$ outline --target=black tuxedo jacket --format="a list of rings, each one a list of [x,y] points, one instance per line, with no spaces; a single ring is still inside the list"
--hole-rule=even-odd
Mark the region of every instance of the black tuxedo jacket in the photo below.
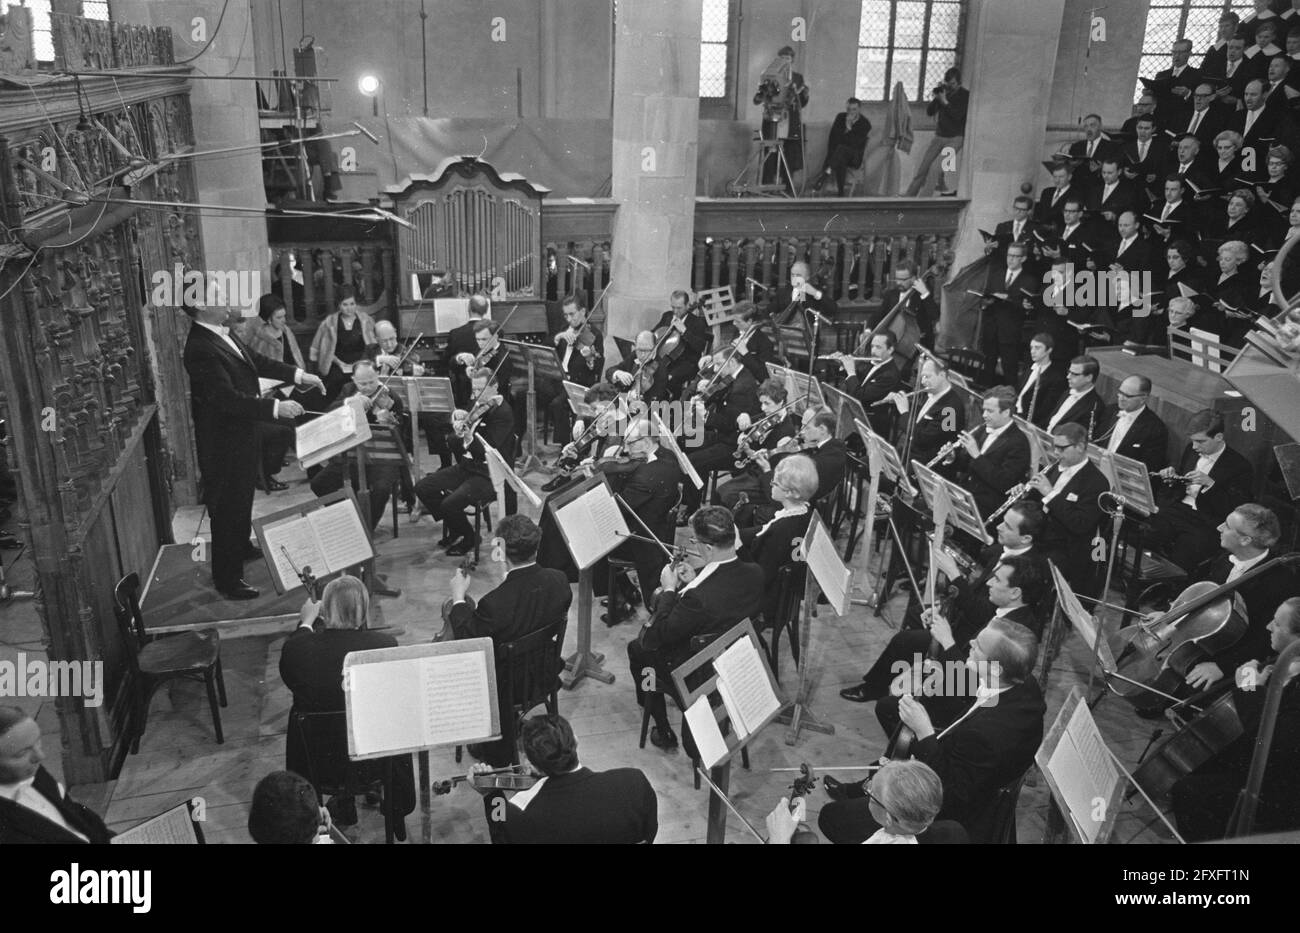
[[[781,569],[792,564],[802,569],[803,563],[796,559],[796,541],[802,541],[807,532],[813,513],[811,508],[801,515],[784,516],[773,521],[769,527],[758,525],[741,530],[739,534],[742,545],[740,552],[742,559],[750,561],[762,568],[765,581],[763,610],[765,618],[769,623],[775,619],[778,584],[778,574]],[[801,570],[796,570],[797,583],[802,580]]]
[[[1036,394],[1033,388],[1023,395],[1023,404],[1019,400],[1031,376],[1028,367],[1016,387],[1017,395],[1017,414],[1039,427],[1045,428],[1048,420],[1068,390],[1066,375],[1067,363],[1054,361],[1037,377],[1040,385]]]
[[[448,335],[448,342],[443,354],[442,363],[452,382],[454,398],[458,406],[463,408],[469,402],[470,382],[466,373],[466,368],[454,362],[454,358],[461,353],[469,353],[476,356],[479,351],[473,328],[475,322],[470,321],[451,330]]]
[[[575,772],[547,777],[540,785],[518,795],[506,805],[501,842],[513,844],[632,844],[653,842],[657,832],[657,797],[645,775],[637,769],[621,768],[597,773],[581,766]]]
[[[1072,196],[1078,196],[1086,202],[1087,196],[1086,186],[1080,183],[1072,182],[1061,191],[1059,198],[1056,187],[1052,186],[1043,189],[1034,211],[1033,219],[1040,228],[1059,229],[1063,223],[1063,210],[1065,202]]]
[[[1042,537],[1043,552],[1056,561],[1062,572],[1067,572],[1067,566],[1080,574],[1092,563],[1091,546],[1103,514],[1096,497],[1110,488],[1105,475],[1089,461],[1069,481],[1058,495],[1043,506],[1048,518]],[[1054,484],[1060,473],[1059,464],[1046,470],[1046,478]],[[1036,491],[1029,494],[1040,498]]]
[[[706,443],[710,441],[735,445],[739,434],[737,419],[741,413],[748,414],[754,422],[761,416],[761,407],[758,397],[758,382],[749,370],[742,368],[736,375],[730,388],[726,389],[720,400],[711,405],[705,421]]]
[[[1005,258],[1008,247],[1015,241],[1024,245],[1032,246],[1036,242],[1033,233],[1040,228],[1032,217],[1025,221],[1018,239],[1014,235],[1014,221],[1010,220],[998,223],[994,229],[994,236],[996,245],[991,257],[995,263],[1005,266]]]
[[[649,389],[641,394],[642,400],[649,401],[663,399],[668,393],[669,368],[653,360],[647,367],[653,366],[653,376],[649,376]],[[613,379],[614,374],[621,372],[636,376],[638,366],[634,352],[632,357],[610,367],[606,370],[605,381],[609,382],[621,391],[629,389]]]
[[[1142,462],[1150,472],[1155,472],[1168,464],[1168,430],[1162,419],[1150,407],[1144,407],[1123,437],[1115,453]],[[1119,418],[1118,408],[1109,423],[1103,436],[1108,437],[1114,430]]]
[[[1068,151],[1071,158],[1084,160],[1074,172],[1074,184],[1080,184],[1090,190],[1100,185],[1100,170],[1092,171],[1091,162],[1099,163],[1104,159],[1118,155],[1119,147],[1115,142],[1107,138],[1100,138],[1090,159],[1087,154],[1088,141],[1084,140],[1077,140],[1070,145]]]
[[[994,299],[986,311],[1000,335],[1009,327],[1019,344],[1019,330],[1028,312],[1023,305],[1026,300],[1032,301],[1042,293],[1041,283],[1024,265],[1007,285],[1007,267],[994,265],[989,271],[985,286],[986,294],[1007,294],[1007,299]]]
[[[1233,112],[1213,100],[1201,120],[1194,135],[1201,144],[1200,154],[1204,158],[1208,158],[1207,153],[1213,153],[1213,141],[1216,136],[1227,128]],[[1180,135],[1190,132],[1190,127],[1195,115],[1194,110],[1186,113],[1184,119],[1170,128]]]
[[[1148,201],[1143,187],[1136,182],[1121,177],[1108,197],[1104,196],[1105,192],[1105,182],[1100,182],[1091,192],[1086,207],[1098,217],[1107,212],[1114,214],[1116,221],[1121,213],[1131,211],[1140,217],[1145,211]],[[1113,230],[1114,221],[1107,221],[1102,218]]]
[[[1108,409],[1094,387],[1090,392],[1075,400],[1060,419],[1056,420],[1056,426],[1071,422],[1079,424],[1089,431],[1089,440],[1099,436],[1108,417]],[[1065,395],[1052,410],[1047,412],[1042,425],[1046,430],[1066,396]]]
[[[959,449],[957,461],[958,469],[966,472],[964,487],[973,495],[983,517],[987,518],[1005,500],[1010,489],[1028,478],[1031,460],[1029,440],[1013,422],[1001,433],[984,454],[972,459],[964,449]],[[982,425],[971,434],[977,445],[982,445],[989,429]]]
[[[669,670],[690,656],[690,641],[694,636],[724,632],[744,619],[750,618],[763,607],[764,583],[763,571],[758,565],[737,559],[720,565],[700,584],[683,593],[666,591],[660,595],[652,617],[638,637],[645,650],[657,652]]]
[[[839,145],[847,147],[853,154],[847,160],[848,167],[855,168],[861,167],[863,154],[868,141],[871,125],[870,121],[860,114],[851,129],[847,127],[847,115],[843,111],[835,116],[830,130],[827,151],[827,160]]]
[[[563,571],[532,565],[511,570],[495,589],[481,597],[472,609],[467,601],[451,607],[450,621],[458,638],[491,637],[496,645],[512,642],[565,618],[572,601],[572,589]]]
[[[1238,506],[1249,500],[1253,487],[1253,469],[1249,461],[1233,449],[1226,446],[1208,474],[1214,482],[1208,490],[1202,489],[1196,497],[1196,511],[1211,528],[1216,527]],[[1186,493],[1187,485],[1180,483],[1162,484],[1161,493],[1157,497],[1162,505],[1180,502]],[[1185,448],[1176,469],[1177,475],[1184,475],[1195,469],[1199,458],[1189,443]]]
[[[192,412],[196,445],[205,499],[209,503],[217,501],[224,489],[233,484],[253,486],[257,470],[259,436],[251,428],[254,421],[274,422],[274,400],[260,397],[258,378],[265,377],[293,383],[296,367],[263,356],[247,348],[232,333],[232,338],[243,352],[237,354],[216,334],[195,322],[190,328],[183,354],[183,362],[190,379]]]
[[[1121,148],[1122,169],[1134,175],[1133,180],[1141,186],[1144,191],[1163,191],[1163,186],[1160,176],[1167,157],[1168,149],[1167,137],[1160,135],[1153,136],[1148,146],[1145,158],[1141,157],[1138,141],[1133,139]]]
[[[951,582],[958,590],[953,605],[952,616],[949,620],[956,643],[949,653],[957,660],[965,660],[969,643],[994,615],[996,608],[990,600],[987,582],[1001,562],[1002,546],[996,543],[981,549],[977,567],[970,577],[963,577]],[[1011,618],[1036,632],[1042,627],[1033,609],[1025,607],[1012,613]],[[1040,548],[1032,546],[1021,556],[1043,562],[1043,573],[1051,577]]]
[[[503,399],[494,405],[483,417],[476,432],[477,436],[467,444],[454,434],[448,436],[448,446],[460,466],[470,473],[482,476],[491,476],[480,439],[495,448],[508,465],[513,463],[515,438],[513,411],[508,403]]]
[[[857,373],[845,380],[844,391],[858,399],[866,412],[869,425],[874,432],[888,440],[897,408],[891,403],[875,405],[901,386],[901,373],[897,364],[892,359],[879,365],[864,363],[857,364]]]
[[[1228,678],[1232,678],[1237,668],[1247,661],[1253,659],[1263,661],[1271,654],[1270,635],[1267,628],[1278,606],[1287,599],[1300,594],[1300,580],[1290,567],[1279,564],[1237,588],[1246,605],[1248,620],[1248,630],[1238,642],[1222,651],[1213,659]],[[1216,584],[1225,583],[1232,566],[1227,553],[1223,551],[1209,565],[1205,578]],[[1282,553],[1276,548],[1263,559],[1265,563]]]
[[[710,337],[707,326],[702,317],[693,312],[689,312],[684,316],[685,330],[680,337],[686,348],[671,367],[674,371],[688,363],[694,368],[698,368],[698,361],[710,344]],[[670,310],[664,312],[652,330],[657,338],[663,337],[665,332],[674,323],[674,313]]]
[[[1277,136],[1280,121],[1282,116],[1276,108],[1264,106],[1247,134],[1245,129],[1247,114],[1245,109],[1235,111],[1227,127],[1243,136],[1242,151],[1253,146],[1256,156],[1255,162],[1257,172],[1266,172],[1267,150]]]
[[[559,361],[566,380],[589,388],[599,380],[604,368],[604,336],[598,328],[589,327],[596,341],[592,344],[593,354],[590,358],[583,356],[579,347],[575,347],[569,355],[568,367],[563,366],[567,345],[563,342],[556,347]]]
[[[820,447],[803,451],[803,454],[811,458],[816,466],[819,480],[817,490],[812,501],[815,506],[827,500],[835,491],[844,476],[847,464],[847,450],[843,441],[837,438],[831,438]],[[774,468],[785,455],[771,459],[770,465]]]
[[[957,389],[951,388],[941,395],[925,414],[917,417],[913,434],[911,459],[927,464],[945,444],[955,439],[965,426],[966,415],[964,402]],[[912,400],[912,404],[923,406],[927,399],[925,395]]]
[[[911,314],[915,319],[921,334],[921,342],[928,347],[932,347],[939,316],[939,311],[932,293],[923,296],[914,288],[908,290],[901,314]],[[900,291],[892,286],[884,291],[880,308],[869,316],[868,323],[874,330],[900,301]],[[900,348],[900,353],[906,351]]]
[[[1195,244],[1199,238],[1198,220],[1190,199],[1191,191],[1187,190],[1185,195],[1169,213],[1167,217],[1163,216],[1166,201],[1153,202],[1149,207],[1148,214],[1139,221],[1145,229],[1151,241],[1163,250],[1168,243],[1180,240]],[[1155,228],[1162,227],[1169,230],[1168,238],[1161,237]]]
[[[98,815],[66,794],[61,792],[57,780],[41,765],[31,787],[54,806],[68,825],[85,836],[85,841],[37,812],[6,798],[0,796],[0,845],[37,844],[87,844],[106,844],[113,835]]]
[[[967,829],[972,842],[991,842],[991,810],[999,789],[1015,780],[1029,768],[1042,738],[1045,704],[1037,683],[1031,678],[999,694],[995,704],[980,707],[955,725],[940,740],[937,733],[914,743],[912,755],[935,770],[943,784],[943,805],[938,818],[956,820]]]
[[[641,464],[618,480],[611,476],[611,484],[627,504],[661,541],[671,541],[675,533],[675,521],[669,517],[669,512],[677,503],[683,475],[677,460],[667,449],[661,448],[655,457]]]
[[[1154,273],[1163,263],[1163,257],[1157,258],[1150,243],[1140,233],[1126,246],[1117,238],[1114,242],[1114,247],[1107,256],[1108,264],[1117,263],[1126,271],[1145,271]]]
[[[1192,93],[1200,82],[1200,72],[1197,68],[1187,65],[1177,77],[1173,77],[1172,68],[1161,69],[1153,78],[1158,82],[1167,82],[1168,86],[1161,85],[1158,91],[1153,93],[1157,100],[1156,115],[1160,126],[1164,128],[1172,128],[1178,125],[1180,120],[1191,110],[1190,95],[1187,99],[1173,93],[1173,88],[1185,88]]]

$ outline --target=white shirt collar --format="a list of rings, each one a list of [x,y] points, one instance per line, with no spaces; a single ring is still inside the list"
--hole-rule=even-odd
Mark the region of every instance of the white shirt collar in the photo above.
[[[679,595],[683,594],[696,587],[713,574],[716,569],[721,565],[737,561],[737,557],[734,555],[726,561],[711,561],[702,568],[696,577],[687,584],[679,591]]]
[[[200,321],[195,321],[194,323],[205,328],[214,333],[223,337],[229,337],[231,332],[229,328],[224,326],[212,324]]]
[[[1018,548],[1009,548],[1003,547],[1002,554],[1000,555],[1000,559],[1004,559],[1010,557],[1018,556],[1026,553],[1030,550],[1032,546],[1026,546]]]
[[[1241,559],[1233,555],[1229,555],[1229,560],[1231,564],[1231,569],[1229,575],[1229,579],[1235,579],[1243,574],[1264,560],[1268,557],[1268,552],[1266,551],[1253,558]]]

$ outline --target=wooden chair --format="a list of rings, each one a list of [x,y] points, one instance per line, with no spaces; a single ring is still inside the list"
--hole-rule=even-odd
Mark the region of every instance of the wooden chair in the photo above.
[[[1029,769],[1025,773],[998,790],[993,801],[987,809],[971,818],[966,828],[973,843],[994,844],[1017,844],[1015,818],[1019,795]]]
[[[806,562],[788,564],[777,571],[777,593],[775,617],[764,622],[770,623],[770,627],[756,632],[767,652],[770,667],[779,684],[779,646],[782,633],[786,634],[790,647],[791,655],[796,665],[800,662],[799,628],[801,619],[800,615],[806,582]],[[770,631],[770,643],[765,633]]]
[[[566,616],[551,624],[512,642],[497,645],[494,652],[499,706],[501,715],[502,741],[508,743],[513,763],[518,763],[517,736],[520,722],[532,710],[543,703],[550,715],[558,715],[558,693],[561,686],[559,676],[565,667],[562,651],[568,621]],[[455,753],[456,761],[461,762],[463,747],[457,746]]]
[[[405,447],[400,428],[395,425],[372,425],[370,439],[356,449],[359,463],[358,482],[365,494],[365,520],[369,522],[369,486],[366,480],[366,472],[368,468],[382,466],[395,466],[400,471],[405,470],[410,474],[412,463]],[[391,502],[393,533],[395,540],[399,534],[398,503],[400,495],[401,484],[400,478],[392,485]]]
[[[220,657],[220,640],[217,630],[194,631],[153,638],[146,632],[138,598],[139,574],[131,573],[120,579],[114,589],[114,612],[126,653],[133,699],[131,734],[131,753],[137,753],[147,720],[148,710],[153,694],[166,682],[177,679],[199,680],[205,683],[217,744],[224,743],[219,707],[228,705]]]
[[[856,168],[850,167],[846,169],[845,183],[846,187],[846,197],[858,197],[857,190],[859,186],[863,187],[865,197],[865,192],[867,157],[867,152],[870,146],[870,140],[864,147],[861,163]]]
[[[399,819],[390,812],[393,798],[391,764],[386,760],[354,762],[347,757],[346,711],[339,710],[320,712],[293,711],[295,730],[309,773],[303,775],[314,787],[322,804],[326,795],[352,797],[378,791],[381,799],[380,807],[385,819],[385,843],[392,844],[394,837],[405,838],[404,826],[399,829]]]

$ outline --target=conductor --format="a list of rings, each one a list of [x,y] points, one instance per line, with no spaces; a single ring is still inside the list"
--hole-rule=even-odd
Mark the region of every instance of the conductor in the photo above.
[[[244,346],[225,324],[230,312],[224,307],[184,308],[192,320],[182,359],[191,382],[191,401],[198,458],[203,487],[203,499],[211,518],[213,583],[218,592],[227,599],[255,599],[260,593],[243,580],[242,563],[262,556],[260,550],[250,543],[251,510],[260,462],[255,422],[298,419],[305,411],[298,402],[260,397],[258,377],[272,378],[324,391],[321,378],[286,364],[266,357]]]

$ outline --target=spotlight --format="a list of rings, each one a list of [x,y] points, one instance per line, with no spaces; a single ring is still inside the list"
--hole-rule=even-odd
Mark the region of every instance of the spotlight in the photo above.
[[[362,94],[372,99],[372,115],[377,117],[379,113],[379,98],[382,88],[382,82],[379,77],[373,74],[367,73],[361,76],[358,82],[358,88]]]

